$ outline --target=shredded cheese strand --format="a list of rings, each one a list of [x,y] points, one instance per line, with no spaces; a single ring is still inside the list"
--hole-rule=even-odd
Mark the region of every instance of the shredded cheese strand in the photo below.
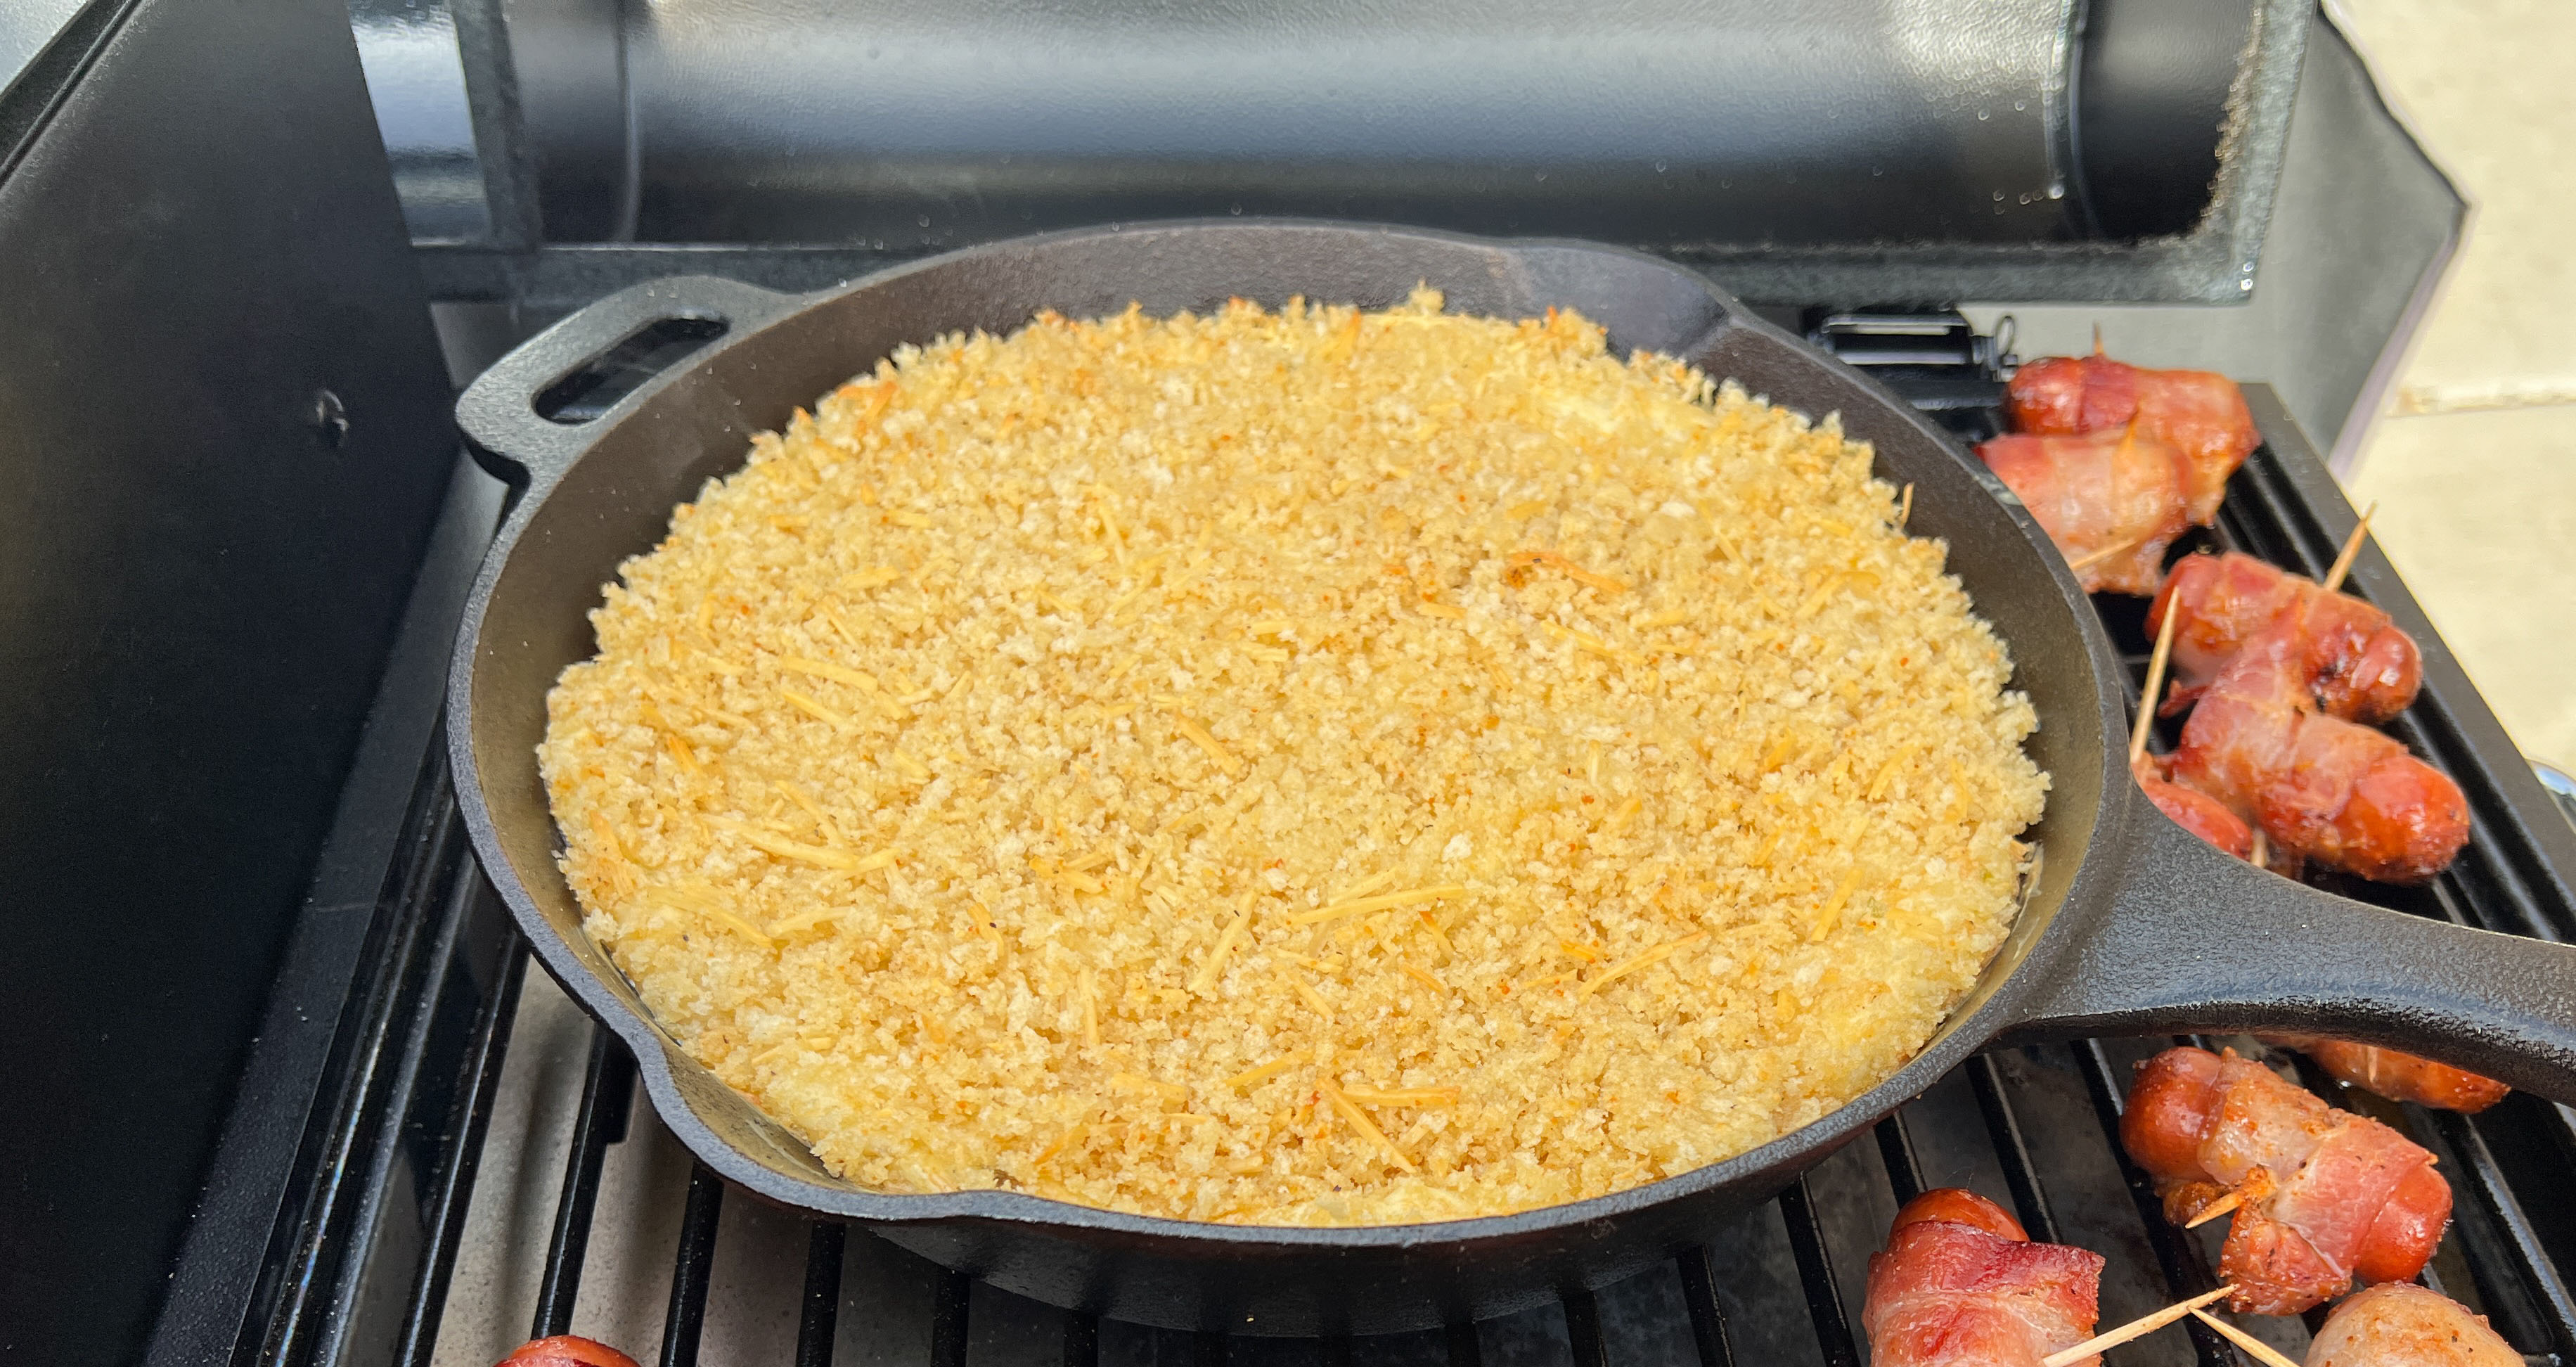
[[[851,719],[805,694],[781,689],[780,697],[794,707],[840,731],[847,732],[855,731],[857,727]]]
[[[1462,1095],[1461,1089],[1454,1086],[1387,1089],[1352,1087],[1343,1089],[1343,1094],[1355,1103],[1366,1106],[1447,1107],[1458,1104]]]
[[[1244,767],[1243,761],[1227,751],[1207,729],[1192,719],[1175,714],[1174,720],[1175,728],[1200,748],[1230,777],[1239,775]]]
[[[1467,889],[1464,884],[1446,884],[1356,899],[1293,915],[1289,919],[1292,925],[1309,925],[1394,908],[1466,895]]]
[[[1818,914],[1815,926],[1808,936],[1809,942],[1821,941],[1839,925],[1841,913],[1848,899],[1860,880],[1861,871],[1856,867],[1846,873]]]
[[[1226,1089],[1241,1090],[1254,1086],[1289,1070],[1302,1061],[1302,1053],[1293,1052],[1272,1061],[1248,1068],[1226,1079],[1223,1084]]]
[[[782,669],[849,685],[870,693],[876,692],[879,685],[873,677],[861,671],[828,662],[796,657],[785,657],[779,662]]]
[[[1250,924],[1255,895],[1247,894],[1233,919],[1228,924],[1202,967],[1190,984],[1190,992],[1206,996],[1215,985],[1229,956],[1244,936]]]
[[[711,823],[730,830],[745,842],[773,856],[835,870],[857,871],[860,859],[847,851],[794,841],[744,824],[710,818]]]
[[[1381,1149],[1391,1162],[1408,1175],[1418,1171],[1413,1162],[1372,1122],[1363,1110],[1340,1088],[1329,1080],[1321,1080],[1318,1087],[1335,1111],[1365,1137]]]
[[[1668,958],[1682,949],[1708,937],[1707,931],[1699,931],[1641,952],[1607,969],[1584,984],[1578,992],[1578,999],[1588,998],[1613,981]]]

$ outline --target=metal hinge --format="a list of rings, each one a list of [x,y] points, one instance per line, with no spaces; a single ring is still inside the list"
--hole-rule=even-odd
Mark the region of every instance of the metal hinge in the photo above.
[[[1875,308],[1843,311],[1812,310],[1806,317],[1806,339],[1873,377],[1919,408],[1934,412],[1993,408],[2001,402],[2003,386],[2018,358],[2012,354],[2014,323],[2009,315],[2000,320],[1993,335],[1983,334],[1958,310]]]

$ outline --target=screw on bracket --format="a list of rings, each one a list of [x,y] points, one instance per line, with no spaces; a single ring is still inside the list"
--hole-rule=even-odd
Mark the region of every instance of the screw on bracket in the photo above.
[[[350,423],[345,406],[337,394],[328,387],[315,390],[306,407],[305,420],[324,449],[336,451],[345,444],[350,430]]]

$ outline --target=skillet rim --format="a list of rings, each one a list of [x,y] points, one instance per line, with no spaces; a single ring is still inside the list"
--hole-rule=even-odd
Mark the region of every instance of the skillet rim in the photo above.
[[[673,276],[594,301],[513,350],[532,354],[612,302],[642,291],[715,278],[729,290],[773,297],[770,313],[711,342],[659,373],[590,424],[551,432],[572,454],[546,466],[475,441],[476,448],[523,474],[527,486],[486,550],[460,623],[447,691],[449,752],[458,801],[478,861],[551,977],[627,1046],[656,1112],[692,1154],[720,1175],[777,1204],[888,1227],[993,1224],[1199,1245],[1199,1251],[1402,1249],[1522,1241],[1737,1187],[1785,1185],[1962,1062],[2029,1020],[2016,1006],[2064,968],[2117,890],[2117,870],[2137,830],[2125,764],[2117,761],[2126,703],[2113,683],[2118,661],[2103,626],[2034,518],[1949,435],[1870,376],[1768,322],[1702,275],[1651,254],[1580,238],[1500,238],[1398,225],[1299,218],[1171,219],[1010,237],[902,264],[820,290],[791,295],[712,277]],[[1710,302],[1717,319],[1686,345],[1696,355],[1740,331],[1837,375],[1948,457],[1963,479],[1996,498],[2081,637],[2099,728],[2102,774],[2092,827],[2082,835],[2076,867],[2055,907],[2041,909],[2034,882],[2016,918],[2043,909],[2048,918],[1994,983],[1995,958],[1921,1051],[1880,1082],[1807,1124],[1725,1159],[1645,1184],[1565,1203],[1460,1219],[1340,1226],[1230,1224],[1135,1214],[994,1187],[943,1193],[884,1193],[780,1172],[716,1131],[684,1096],[664,1031],[576,958],[501,850],[475,755],[474,686],[491,598],[515,550],[567,476],[661,392],[774,327],[896,280],[977,260],[1115,237],[1136,241],[1183,235],[1283,230],[1419,239],[1494,255],[1536,275],[1542,253],[1596,256],[1642,264]],[[458,412],[471,437],[475,405],[524,403],[489,386],[508,364],[507,356],[459,397]],[[1980,613],[2015,656],[2017,674],[2023,655],[1992,618]],[[788,1133],[744,1098],[765,1128]],[[1782,406],[1822,419],[1791,398]]]

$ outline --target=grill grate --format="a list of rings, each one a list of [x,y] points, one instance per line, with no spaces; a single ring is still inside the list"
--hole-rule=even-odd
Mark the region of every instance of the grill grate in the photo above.
[[[2220,1228],[2185,1233],[2163,1221],[2152,1189],[2114,1139],[2128,1068],[2165,1041],[2101,1040],[1995,1051],[1975,1058],[1759,1209],[1651,1274],[1517,1315],[1415,1336],[1313,1341],[1167,1332],[1042,1307],[942,1270],[836,1221],[798,1220],[738,1199],[703,1165],[674,1163],[642,1199],[602,1200],[619,1145],[677,1146],[635,1096],[633,1064],[610,1034],[591,1025],[569,1122],[558,1138],[532,1122],[492,1128],[513,1085],[525,1091],[512,1115],[552,1104],[539,1066],[509,1072],[515,1023],[572,1008],[528,963],[497,899],[469,869],[444,780],[434,769],[415,800],[414,869],[398,872],[390,944],[497,946],[497,956],[449,951],[398,956],[351,1067],[365,1071],[329,1124],[325,1151],[350,1155],[282,1238],[294,1292],[273,1300],[257,1359],[278,1367],[341,1361],[480,1367],[517,1335],[492,1321],[512,1295],[488,1270],[533,1272],[535,1336],[638,1321],[603,1309],[641,1283],[668,1287],[658,1342],[618,1345],[663,1367],[693,1367],[714,1318],[767,1316],[768,1335],[726,1333],[728,1367],[744,1342],[767,1342],[798,1367],[884,1363],[1299,1363],[1606,1364],[1750,1362],[1855,1367],[1867,1356],[1856,1319],[1866,1265],[1897,1205],[1930,1185],[1970,1185],[2008,1200],[2031,1235],[2105,1252],[2104,1323],[2216,1286],[2210,1259]],[[2437,1153],[2459,1196],[2455,1225],[2426,1282],[2481,1309],[2534,1364],[2576,1364],[2576,1307],[2562,1268],[2576,1264],[2576,1113],[2522,1094],[2478,1118],[2434,1114],[2343,1090],[2304,1067],[2300,1079],[2334,1102],[2381,1116]],[[2502,781],[2518,763],[2377,552],[2367,551],[2351,585],[2388,608],[2428,646],[2426,695],[2392,730],[2464,782],[2477,817],[2471,846],[2455,869],[2422,890],[2338,885],[2383,906],[2553,940],[2576,928],[2576,902],[2519,792]],[[2234,484],[2213,541],[2316,574],[2350,525],[2349,509],[2268,392],[2251,391],[2267,441]],[[2197,1323],[2114,1351],[2117,1367],[2239,1367],[2239,1352]],[[534,1269],[478,1245],[474,1230],[510,1227],[506,1207],[544,1201],[551,1194],[554,1218]],[[592,1250],[613,1228],[622,1249],[662,1247],[668,1273],[594,1286]],[[2104,614],[2136,678],[2146,655],[2138,604],[2121,600]],[[2297,1358],[2313,1325],[2281,1319],[2247,1326]],[[514,1183],[477,1189],[490,1149],[513,1144]],[[724,1278],[734,1259],[778,1275]],[[372,1210],[353,1238],[338,1210]],[[1966,428],[1991,419],[1972,410],[1943,415]]]

